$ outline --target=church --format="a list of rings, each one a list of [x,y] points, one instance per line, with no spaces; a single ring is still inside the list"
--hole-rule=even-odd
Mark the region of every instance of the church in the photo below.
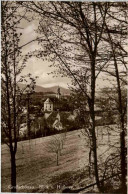
[[[60,102],[58,102],[61,98],[61,94],[59,85],[57,91],[55,98],[50,99],[52,98],[47,98],[44,103],[44,112],[53,112],[54,108],[58,105],[56,104]]]

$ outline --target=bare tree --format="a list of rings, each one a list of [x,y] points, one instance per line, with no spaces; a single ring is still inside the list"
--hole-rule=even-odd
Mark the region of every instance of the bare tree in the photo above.
[[[48,145],[46,147],[47,152],[48,151],[56,154],[56,158],[57,166],[59,165],[59,157],[61,154],[61,152],[63,148],[65,141],[66,137],[66,133],[62,133],[60,134],[59,134],[52,136],[50,140]]]
[[[127,65],[126,59],[127,55],[126,48],[126,43],[125,45],[127,30],[127,22],[126,18],[127,16],[126,12],[127,8],[127,4],[123,3],[116,3],[111,5],[118,10],[118,13],[115,12],[115,9],[111,9],[109,13],[109,19],[112,18],[116,21],[115,22],[114,31],[112,30],[114,26],[108,25],[107,21],[105,21],[105,29],[107,33],[107,40],[109,44],[110,50],[110,52],[112,56],[112,61],[107,69],[104,70],[110,75],[114,77],[115,77],[116,83],[116,90],[118,95],[117,102],[117,108],[119,115],[119,123],[121,131],[120,132],[120,148],[121,168],[121,186],[123,193],[126,193],[126,142],[125,144],[126,130],[125,123],[126,123],[125,119],[126,111],[126,98],[124,102],[124,99],[123,94],[126,89],[125,90],[126,82],[126,76],[127,68],[126,63]],[[102,12],[103,8],[101,7],[100,11]],[[114,68],[111,67],[113,66]]]
[[[30,80],[27,86],[21,90],[18,84],[24,81],[28,82],[27,81],[26,76],[21,76],[21,72],[25,66],[26,65],[21,63],[22,59],[21,50],[19,44],[21,34],[17,32],[18,26],[20,22],[24,16],[24,13],[18,14],[20,7],[19,5],[18,5],[14,2],[3,1],[2,4],[2,28],[1,26],[2,32],[2,61],[1,65],[2,73],[1,71],[2,87],[2,133],[5,133],[6,137],[6,143],[8,146],[10,151],[11,161],[11,192],[16,192],[16,153],[17,151],[19,132],[23,117],[23,105],[22,107],[23,94],[26,90],[32,88],[35,83],[35,80],[31,79],[30,75]]]
[[[107,68],[110,68],[110,64],[112,64],[112,60],[117,61],[117,56],[114,51],[115,47],[119,57],[121,51],[126,53],[119,40],[117,42],[115,37],[111,42],[111,33],[113,36],[122,35],[126,35],[126,30],[124,33],[118,28],[121,23],[122,22],[126,24],[126,16],[120,15],[121,19],[117,17],[116,8],[120,8],[120,12],[122,15],[122,8],[126,7],[125,3],[120,4],[116,3],[82,2],[35,2],[33,1],[29,3],[23,2],[22,5],[26,7],[29,11],[37,13],[39,21],[38,33],[42,35],[42,41],[40,38],[39,42],[42,47],[42,49],[36,53],[37,57],[52,61],[54,66],[60,69],[59,73],[60,73],[64,76],[68,76],[72,77],[74,82],[79,88],[82,92],[86,99],[88,105],[90,116],[90,121],[89,136],[91,137],[94,162],[95,176],[98,188],[101,190],[101,185],[99,181],[98,163],[97,152],[97,145],[95,127],[95,109],[94,107],[95,103],[96,81],[100,73],[106,71]],[[112,76],[114,75],[117,79],[118,91],[119,96],[119,100],[121,99],[120,86],[119,81],[124,78],[118,76],[118,67],[114,61],[114,65],[116,74],[109,71]],[[81,84],[80,79],[80,74],[84,68],[84,76],[83,85]],[[126,66],[124,59],[120,58],[124,66]],[[124,145],[124,135],[122,132],[123,136],[122,141],[123,145]],[[121,152],[124,153],[124,146],[123,147]],[[121,107],[120,109],[120,115],[122,114]],[[113,22],[109,23],[110,18]],[[121,124],[123,120],[121,116]],[[125,11],[123,15],[126,15]],[[122,167],[123,170],[123,164]]]
[[[95,123],[95,113],[94,109],[95,97],[95,88],[97,75],[96,72],[96,67],[99,65],[104,66],[109,60],[102,59],[99,50],[103,49],[100,43],[104,27],[104,23],[108,6],[107,3],[103,3],[105,10],[103,20],[99,12],[98,3],[65,2],[51,2],[47,3],[43,2],[32,2],[29,4],[23,4],[30,10],[35,12],[39,14],[40,19],[38,33],[43,34],[46,40],[46,43],[39,41],[42,46],[43,51],[38,52],[38,57],[41,57],[45,55],[48,56],[51,54],[51,60],[56,66],[60,68],[61,73],[68,75],[73,78],[83,92],[87,99],[88,104],[90,112],[91,126],[90,132],[92,136],[92,142],[94,161],[95,176],[96,178],[98,188],[100,189],[97,161],[97,148],[96,144]],[[88,90],[83,89],[79,81],[77,75],[77,73],[82,67],[88,71],[88,78],[87,86]],[[100,25],[100,31],[96,28]]]

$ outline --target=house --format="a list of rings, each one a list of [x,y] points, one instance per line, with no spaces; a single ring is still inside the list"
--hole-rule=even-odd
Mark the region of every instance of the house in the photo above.
[[[53,103],[48,97],[44,103],[44,111],[52,112],[53,110]]]
[[[19,136],[20,138],[27,137],[28,134],[27,125],[26,123],[22,123],[20,127],[19,134]]]
[[[60,113],[58,112],[56,116],[56,118],[52,126],[53,128],[59,131],[63,130],[63,128],[62,124],[60,120]]]
[[[48,126],[50,130],[61,131],[66,131],[64,130],[68,131],[77,129],[77,128],[81,126],[79,126],[79,122],[78,122],[76,117],[74,120],[74,117],[70,119],[70,115],[72,115],[72,113],[70,112],[63,111],[57,112],[59,111],[54,111],[50,114],[49,115],[46,120],[47,124],[47,126]]]

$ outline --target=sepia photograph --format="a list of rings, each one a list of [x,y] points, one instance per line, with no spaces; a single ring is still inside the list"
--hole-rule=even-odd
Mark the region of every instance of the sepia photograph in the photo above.
[[[9,0],[3,0],[1,3],[1,193],[88,193],[93,194],[97,193],[122,194],[127,194],[127,73],[128,67],[127,63],[128,41],[127,37],[128,23],[128,5],[127,1],[90,1],[83,0],[61,1],[45,1],[35,0],[31,1]]]

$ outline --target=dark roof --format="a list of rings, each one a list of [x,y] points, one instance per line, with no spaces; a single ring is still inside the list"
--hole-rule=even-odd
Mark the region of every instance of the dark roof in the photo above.
[[[65,125],[66,124],[70,122],[68,119],[68,118],[71,113],[69,112],[59,112],[60,116],[60,121],[64,127]],[[54,125],[52,124],[55,122],[58,112],[59,111],[53,111],[47,119],[47,121],[50,125]]]
[[[44,103],[49,103],[52,104],[50,103],[54,104],[53,103],[50,98],[47,98]]]
[[[54,103],[60,102],[58,98],[52,96],[43,98],[42,99],[43,104],[48,98]]]

